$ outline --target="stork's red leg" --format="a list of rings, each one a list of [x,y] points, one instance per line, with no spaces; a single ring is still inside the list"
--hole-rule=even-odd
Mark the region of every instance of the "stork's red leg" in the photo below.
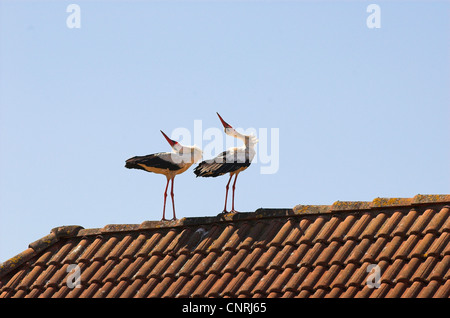
[[[174,178],[172,178],[171,191],[172,204],[173,208],[173,219],[171,220],[176,220],[175,210],[174,199],[174,194],[173,190],[174,182]]]
[[[166,200],[167,196],[167,191],[170,179],[168,177],[167,180],[165,191],[164,194],[164,199],[163,214],[162,221],[166,220],[165,217]]]
[[[237,212],[234,207],[235,190],[236,181],[239,173],[236,173],[232,188],[232,210],[229,212],[235,213]]]
[[[227,213],[228,211],[226,209],[227,202],[227,198],[229,187],[230,182],[232,177],[232,176],[230,173],[230,177],[228,182],[226,186],[226,190],[225,203],[224,209],[222,213]]]

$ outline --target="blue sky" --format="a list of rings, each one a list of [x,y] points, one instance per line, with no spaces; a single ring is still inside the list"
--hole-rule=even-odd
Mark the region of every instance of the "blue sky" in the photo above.
[[[167,1],[0,1],[0,262],[25,250],[30,243],[48,234],[52,228],[63,225],[80,225],[86,228],[102,227],[108,224],[132,224],[161,218],[165,177],[123,167],[125,160],[133,156],[171,150],[159,130],[170,134],[179,127],[194,131],[194,120],[201,120],[203,130],[221,127],[216,111],[235,127],[278,130],[279,166],[275,174],[261,174],[262,162],[257,162],[239,176],[236,192],[236,208],[247,213],[261,207],[289,208],[299,204],[331,204],[337,200],[370,201],[377,197],[412,197],[417,194],[450,194],[450,92],[449,2],[357,1],[316,2],[310,1]],[[178,217],[212,216],[222,211],[227,178],[196,178],[191,169],[175,179],[175,201]],[[73,2],[81,8],[81,28],[68,29],[66,8]],[[381,28],[369,29],[366,24],[369,3],[379,4],[381,11]]]

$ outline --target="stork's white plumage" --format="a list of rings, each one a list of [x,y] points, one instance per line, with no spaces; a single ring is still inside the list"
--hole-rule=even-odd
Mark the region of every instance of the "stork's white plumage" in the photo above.
[[[175,176],[184,172],[193,164],[199,161],[202,157],[202,150],[195,146],[184,146],[168,137],[165,133],[161,131],[164,136],[171,146],[173,150],[172,152],[164,152],[152,154],[144,156],[136,156],[126,160],[125,168],[138,169],[165,175],[167,179],[164,195],[163,215],[162,220],[166,220],[165,215],[166,199],[169,182],[172,181],[171,190],[171,194],[173,210],[173,220],[176,220],[174,201],[174,195],[173,188]]]
[[[243,141],[244,145],[240,147],[233,147],[228,149],[212,159],[201,162],[195,169],[194,172],[197,177],[217,177],[229,173],[230,175],[226,188],[225,204],[223,214],[228,212],[226,208],[229,185],[233,176],[235,176],[232,188],[232,209],[230,212],[235,213],[237,212],[234,207],[235,189],[236,181],[239,173],[243,171],[249,167],[255,155],[254,147],[258,141],[254,135],[245,135],[238,132],[230,125],[223,120],[221,116],[217,113],[224,127],[224,130],[227,135],[234,137]]]

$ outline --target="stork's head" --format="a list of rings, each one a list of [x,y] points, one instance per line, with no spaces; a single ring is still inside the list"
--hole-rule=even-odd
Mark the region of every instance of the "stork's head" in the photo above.
[[[252,146],[253,146],[258,142],[257,138],[253,134],[247,135],[239,133],[239,132],[226,122],[225,122],[218,112],[217,114],[222,123],[224,127],[224,132],[228,135],[239,139],[243,141],[247,147]]]
[[[179,143],[171,139],[161,130],[160,130],[163,135],[166,139],[174,151],[178,152],[184,147]]]
[[[221,121],[224,128],[224,132],[228,135],[234,137],[238,137],[239,134],[233,127],[223,120],[223,119],[220,115],[220,114],[216,112],[218,116]]]
[[[186,146],[182,145],[178,142],[171,139],[162,131],[161,132],[171,146],[174,151],[178,156],[175,158],[174,156],[172,159],[177,159],[179,162],[194,163],[198,161],[202,158],[202,150],[196,146]]]

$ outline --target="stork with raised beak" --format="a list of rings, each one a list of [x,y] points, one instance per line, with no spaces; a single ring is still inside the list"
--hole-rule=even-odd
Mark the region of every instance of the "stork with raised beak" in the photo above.
[[[252,134],[248,135],[241,134],[230,125],[217,113],[218,116],[224,128],[224,132],[228,135],[243,141],[244,145],[240,147],[232,147],[223,152],[212,159],[201,162],[194,170],[197,177],[217,177],[229,173],[229,179],[226,187],[225,204],[223,213],[227,213],[227,203],[229,186],[233,176],[235,176],[232,188],[232,206],[231,213],[236,213],[234,205],[236,181],[239,173],[243,171],[249,167],[256,153],[254,147],[258,141],[256,137]]]
[[[173,220],[176,220],[174,200],[174,193],[173,189],[175,176],[184,172],[191,166],[202,158],[202,150],[195,146],[186,146],[182,145],[178,142],[171,139],[162,131],[161,132],[171,146],[173,150],[172,152],[163,152],[142,156],[136,156],[126,160],[125,168],[138,169],[146,171],[165,175],[167,179],[164,195],[163,215],[162,220],[165,220],[165,213],[167,193],[169,182],[172,181],[171,186],[171,195],[173,211]]]

